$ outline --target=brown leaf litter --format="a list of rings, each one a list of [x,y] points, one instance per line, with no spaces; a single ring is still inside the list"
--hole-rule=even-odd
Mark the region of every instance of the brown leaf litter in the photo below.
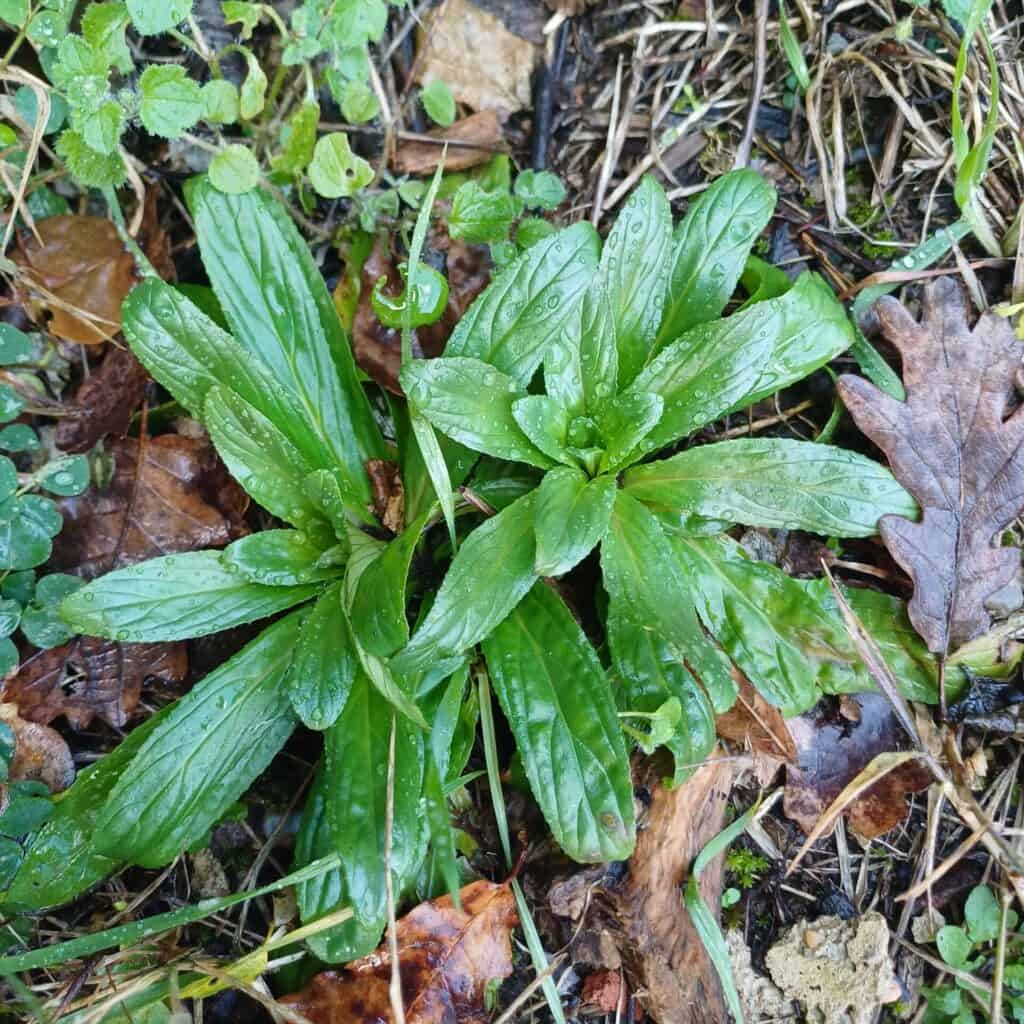
[[[41,781],[53,792],[63,791],[74,781],[75,773],[73,758],[67,744],[57,731],[48,726],[28,721],[20,716],[18,707],[14,703],[0,702],[0,720],[10,728],[14,736],[14,756],[9,767],[9,779],[21,781]]]
[[[1007,584],[1020,567],[1020,549],[998,546],[1000,534],[1024,510],[1024,415],[1015,391],[1021,378],[1022,350],[1009,322],[991,311],[982,315],[972,330],[968,323],[963,293],[954,278],[939,278],[924,288],[920,323],[893,298],[881,298],[875,308],[883,333],[901,352],[907,400],[899,403],[860,377],[844,374],[839,381],[840,394],[860,429],[886,453],[894,473],[924,510],[920,523],[888,514],[879,521],[880,535],[891,553],[915,583],[909,610],[910,619],[933,653],[943,655],[986,631],[991,621],[984,601]]]
[[[455,907],[449,895],[420,904],[398,922],[396,931],[406,1024],[485,1024],[491,1017],[485,1006],[485,994],[491,979],[508,977],[513,971],[510,934],[519,922],[510,885],[478,881],[461,889],[461,910]],[[280,1001],[305,1016],[313,1024],[389,1024],[392,1020],[389,991],[392,964],[390,948],[387,942],[370,955],[345,966],[342,970],[321,972],[301,991]]]
[[[445,172],[454,172],[466,170],[486,163],[497,153],[507,151],[500,119],[493,110],[483,110],[455,122],[450,127],[436,127],[425,134],[438,142],[415,139],[404,141],[396,150],[393,161],[396,173],[421,176],[433,173],[444,155]],[[445,150],[443,142],[453,143]]]

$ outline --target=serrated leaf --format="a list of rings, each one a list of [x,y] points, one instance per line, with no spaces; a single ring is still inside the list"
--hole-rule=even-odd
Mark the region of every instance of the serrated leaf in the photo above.
[[[916,503],[883,465],[856,453],[827,445],[784,439],[756,439],[750,438],[694,447],[670,458],[635,467],[623,476],[623,487],[635,498],[655,507],[680,508],[707,518],[768,528],[798,529],[830,536],[845,537],[871,536],[877,532],[878,519],[888,513],[914,518],[918,512]]]
[[[240,195],[255,189],[259,183],[260,175],[259,164],[250,149],[240,144],[230,144],[216,154],[210,164],[208,171],[210,183],[219,191],[229,195]]]
[[[95,843],[100,853],[148,867],[161,867],[198,840],[242,794],[273,758],[295,727],[295,718],[283,683],[303,619],[301,611],[282,618],[199,683],[178,702],[147,739],[113,789],[98,818]]]
[[[615,498],[616,484],[614,476],[606,475],[590,480],[578,469],[559,467],[546,473],[537,492],[535,511],[536,554],[534,568],[538,576],[560,576],[572,569],[599,543],[607,531]]]
[[[512,378],[480,360],[462,357],[444,357],[430,360],[415,360],[406,364],[400,372],[400,381],[411,404],[439,430],[454,440],[471,449],[512,461],[519,461],[546,468],[552,463],[526,436],[513,415],[513,406],[525,393]]]
[[[305,533],[297,530],[268,529],[230,543],[220,556],[227,567],[253,582],[273,586],[295,586],[307,583],[322,582],[340,574],[341,568],[335,565],[321,565],[321,559],[325,551]]]
[[[342,712],[358,668],[358,661],[342,602],[342,583],[338,582],[323,592],[311,609],[300,631],[293,660],[286,679],[286,684],[293,708],[304,724],[313,729],[322,730],[330,727]]]
[[[124,74],[130,73],[134,67],[134,62],[125,37],[125,32],[129,22],[129,16],[126,4],[120,0],[105,0],[105,2],[90,3],[82,16],[81,27],[83,37],[94,49],[103,54],[106,60]]]
[[[128,10],[134,27],[141,35],[155,35],[167,32],[185,20],[191,12],[193,0],[163,0],[159,3],[152,0],[126,0]]]
[[[631,383],[647,360],[661,321],[665,305],[669,266],[668,259],[672,228],[669,205],[663,189],[651,176],[645,176],[623,207],[603,247],[600,271],[611,305],[616,331],[619,386],[624,387]]]
[[[567,192],[564,184],[558,176],[550,171],[536,171],[527,169],[521,172],[515,179],[514,194],[530,209],[554,210],[565,200]]]
[[[320,138],[314,148],[313,158],[308,169],[311,184],[318,193],[327,198],[350,197],[370,183],[374,176],[373,169],[363,158],[352,152],[347,135],[342,132],[334,132]]]
[[[560,598],[543,583],[538,583],[482,644],[496,693],[514,735],[531,788],[560,847],[577,861],[596,862],[627,859],[635,842],[633,799],[629,765],[609,683],[594,649]]]
[[[410,643],[392,661],[392,666],[399,674],[425,669],[440,655],[459,655],[490,633],[528,591],[537,578],[534,568],[534,512],[536,496],[532,492],[520,498],[478,527],[461,545],[430,609]]]
[[[198,637],[269,616],[315,596],[321,588],[317,583],[293,587],[266,586],[250,582],[244,576],[225,567],[217,550],[163,556],[109,573],[62,601],[61,616],[77,632],[129,642],[150,642]]]
[[[454,195],[449,221],[450,236],[472,244],[498,243],[507,239],[516,210],[512,197],[506,192],[485,190],[476,181],[470,180],[461,185]]]
[[[630,390],[660,393],[666,405],[661,421],[641,443],[634,457],[664,447],[728,412],[744,407],[800,379],[846,349],[853,340],[853,331],[844,311],[826,284],[818,276],[805,272],[784,296],[757,304],[724,319],[694,327],[662,351],[639,374]]]
[[[119,153],[101,154],[91,148],[80,133],[67,128],[58,138],[56,148],[57,153],[75,180],[84,186],[99,188],[119,185],[125,180],[127,172]]]
[[[423,88],[420,94],[420,99],[427,114],[436,124],[446,127],[452,125],[456,117],[456,108],[455,99],[450,87],[442,79],[434,79]]]
[[[152,65],[143,72],[139,82],[141,101],[139,113],[144,126],[150,133],[171,139],[178,138],[197,123],[202,113],[202,99],[198,83],[188,77],[185,68],[178,65]]]
[[[599,246],[597,235],[589,225],[581,223],[564,230],[534,246],[501,272],[467,310],[449,339],[445,351],[447,357],[456,356],[478,358],[510,376],[524,390],[563,325],[573,313],[597,265]]]
[[[112,154],[116,152],[124,129],[124,111],[117,101],[108,101],[83,116],[76,118],[76,124],[84,140],[89,147],[100,154]]]
[[[739,169],[721,176],[695,201],[676,229],[673,238],[667,303],[657,338],[656,351],[697,325],[709,322],[720,316],[742,273],[751,247],[772,216],[775,204],[775,190],[755,170]]]

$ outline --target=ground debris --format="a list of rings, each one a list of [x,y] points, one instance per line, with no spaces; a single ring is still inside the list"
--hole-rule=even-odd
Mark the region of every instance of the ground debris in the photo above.
[[[794,1006],[770,979],[759,973],[752,966],[750,949],[740,931],[733,929],[726,934],[726,938],[733,978],[740,1000],[746,1023],[753,1024],[761,1020],[772,1020],[783,1019],[794,1015]]]
[[[462,145],[450,145],[444,158],[446,172],[462,171],[484,164],[497,152],[505,151],[501,121],[493,110],[484,110],[457,121],[449,127],[432,129],[428,135],[439,140],[462,143]],[[445,151],[440,142],[412,140],[403,143],[395,150],[394,165],[397,173],[417,176],[433,173]]]

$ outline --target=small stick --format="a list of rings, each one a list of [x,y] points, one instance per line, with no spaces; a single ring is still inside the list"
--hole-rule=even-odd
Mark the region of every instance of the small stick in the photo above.
[[[733,164],[734,170],[748,166],[756,125],[757,115],[764,89],[767,55],[767,38],[768,0],[758,0],[756,18],[754,79],[747,119],[743,135],[737,149]]]

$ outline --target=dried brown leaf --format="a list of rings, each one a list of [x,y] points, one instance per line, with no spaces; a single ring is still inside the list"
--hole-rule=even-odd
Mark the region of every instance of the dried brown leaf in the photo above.
[[[906,402],[894,400],[858,376],[844,375],[839,382],[840,393],[860,429],[886,453],[894,473],[924,509],[920,523],[887,514],[879,522],[880,533],[891,554],[913,579],[915,590],[908,609],[911,620],[933,653],[942,655],[986,631],[990,621],[984,600],[1008,583],[1020,565],[1020,550],[997,546],[999,534],[1024,510],[1024,415],[1015,396],[1015,383],[1022,364],[1022,348],[1007,320],[988,312],[970,329],[962,293],[953,278],[939,278],[925,287],[920,324],[895,300],[883,297],[875,308],[883,333],[902,353]]]
[[[50,331],[65,340],[87,344],[96,344],[114,337],[120,330],[122,302],[136,282],[134,258],[126,251],[114,223],[102,218],[67,214],[44,219],[37,224],[38,238],[29,235],[14,258],[23,268],[28,279],[46,289],[58,302],[43,296],[40,303],[51,313]],[[88,315],[76,315],[76,310]]]
[[[370,481],[372,500],[375,512],[382,525],[396,535],[401,532],[404,522],[404,488],[399,468],[396,463],[381,459],[370,459],[364,464]]]
[[[174,435],[146,439],[143,459],[139,459],[139,441],[129,438],[111,440],[106,448],[115,460],[115,474],[108,488],[93,487],[81,495],[59,501],[65,521],[64,530],[55,538],[50,568],[91,578],[112,569],[160,555],[221,546],[245,532],[239,517],[245,506],[244,493],[227,474],[208,441]]]
[[[501,123],[496,113],[491,110],[485,110],[459,120],[447,128],[439,127],[426,133],[439,142],[416,140],[403,142],[396,150],[393,161],[396,173],[420,176],[433,173],[445,151],[440,139],[472,145],[449,145],[445,157],[445,172],[462,171],[484,164],[496,153],[506,151]]]
[[[479,880],[461,890],[462,910],[456,908],[448,896],[420,904],[398,922],[396,934],[403,989],[406,1024],[484,1024],[490,1017],[483,1002],[489,979],[507,977],[512,971],[510,932],[519,923],[510,887]],[[316,1024],[387,1024],[393,1020],[389,998],[391,955],[387,942],[373,954],[346,966],[344,970],[319,973],[303,990],[281,1001]]]
[[[83,636],[59,647],[37,652],[22,662],[16,674],[3,683],[2,698],[17,704],[22,718],[45,725],[62,714],[75,729],[87,728],[96,716],[116,728],[123,727],[138,705],[143,684],[147,679],[156,677],[171,685],[184,683],[188,668],[187,648],[184,643],[125,644],[101,638]]]
[[[24,720],[20,715],[18,707],[11,703],[0,703],[0,721],[7,725],[14,734],[15,752],[9,768],[10,780],[39,781],[45,783],[52,792],[59,792],[67,788],[74,781],[75,773],[73,759],[67,744],[57,731],[47,726]]]
[[[732,674],[739,687],[737,699],[729,711],[716,716],[716,731],[719,736],[739,745],[743,749],[784,761],[795,762],[797,758],[797,751],[784,719],[779,709],[768,703],[756,690],[744,674],[733,668]]]

